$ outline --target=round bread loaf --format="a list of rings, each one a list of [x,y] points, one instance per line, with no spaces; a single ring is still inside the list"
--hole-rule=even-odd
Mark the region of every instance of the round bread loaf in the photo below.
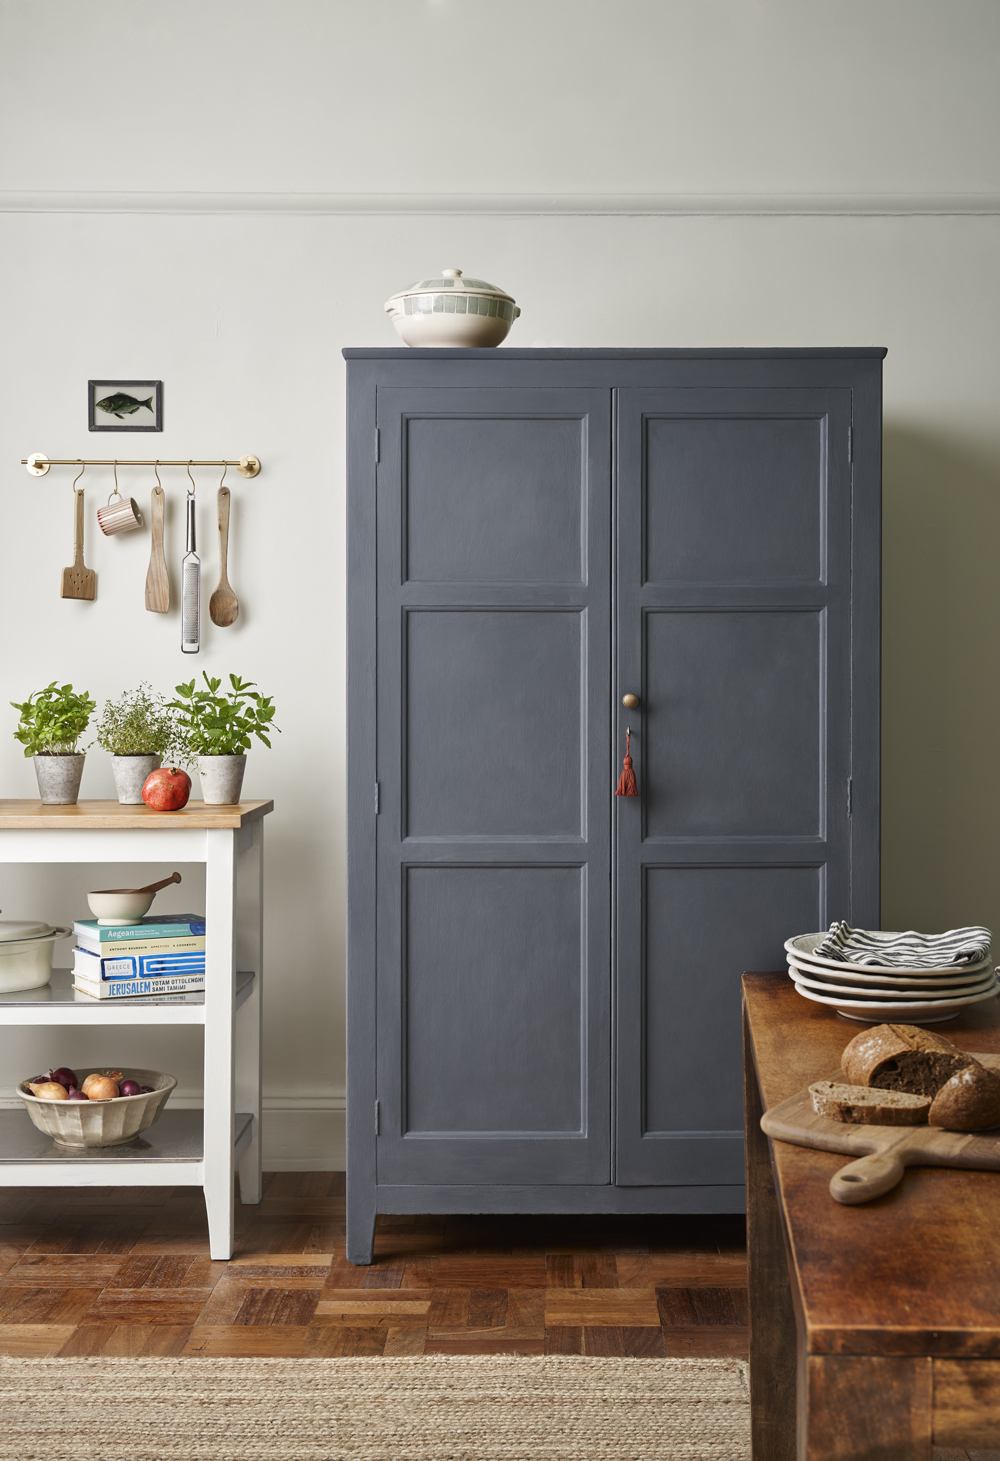
[[[883,1024],[862,1032],[850,1041],[843,1052],[842,1067],[849,1082],[856,1085],[903,1091],[932,1097],[960,1070],[978,1063],[946,1039],[928,1030],[912,1025]]]
[[[820,1080],[809,1086],[813,1108],[818,1114],[842,1123],[897,1126],[926,1125],[932,1098],[895,1091],[887,1091]]]
[[[931,1125],[955,1131],[978,1131],[1000,1125],[1000,1076],[994,1071],[974,1062],[955,1073],[941,1088],[933,1099],[927,1119]]]

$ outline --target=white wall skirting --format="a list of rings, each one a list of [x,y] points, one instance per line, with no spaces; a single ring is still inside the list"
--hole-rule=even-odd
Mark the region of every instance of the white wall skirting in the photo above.
[[[0,213],[169,214],[193,215],[266,214],[364,216],[380,215],[473,216],[902,216],[986,216],[1000,214],[1000,193],[914,194],[554,194],[392,194],[184,192],[7,192],[0,192]]]

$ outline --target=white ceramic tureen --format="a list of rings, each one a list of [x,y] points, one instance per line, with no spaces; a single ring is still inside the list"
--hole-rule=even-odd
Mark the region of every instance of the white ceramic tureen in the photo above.
[[[409,347],[492,347],[501,344],[520,311],[512,297],[502,290],[483,280],[463,277],[462,271],[456,268],[444,268],[439,277],[424,279],[391,297],[385,305],[398,334]]]

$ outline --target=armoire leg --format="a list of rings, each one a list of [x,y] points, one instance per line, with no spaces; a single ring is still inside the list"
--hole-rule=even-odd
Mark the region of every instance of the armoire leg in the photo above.
[[[351,1191],[351,1184],[348,1180],[346,1257],[354,1265],[370,1265],[373,1259],[373,1254],[376,1213],[373,1195],[367,1192],[361,1194]]]

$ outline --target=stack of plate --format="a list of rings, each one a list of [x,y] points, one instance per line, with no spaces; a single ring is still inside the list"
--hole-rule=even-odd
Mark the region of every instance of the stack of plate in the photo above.
[[[836,961],[815,955],[816,947],[829,936],[825,931],[798,936],[785,942],[790,976],[803,997],[831,1007],[848,1018],[875,1023],[898,1021],[922,1025],[941,1022],[954,1018],[963,1007],[995,997],[999,991],[990,956],[976,962],[922,970],[882,967]]]

